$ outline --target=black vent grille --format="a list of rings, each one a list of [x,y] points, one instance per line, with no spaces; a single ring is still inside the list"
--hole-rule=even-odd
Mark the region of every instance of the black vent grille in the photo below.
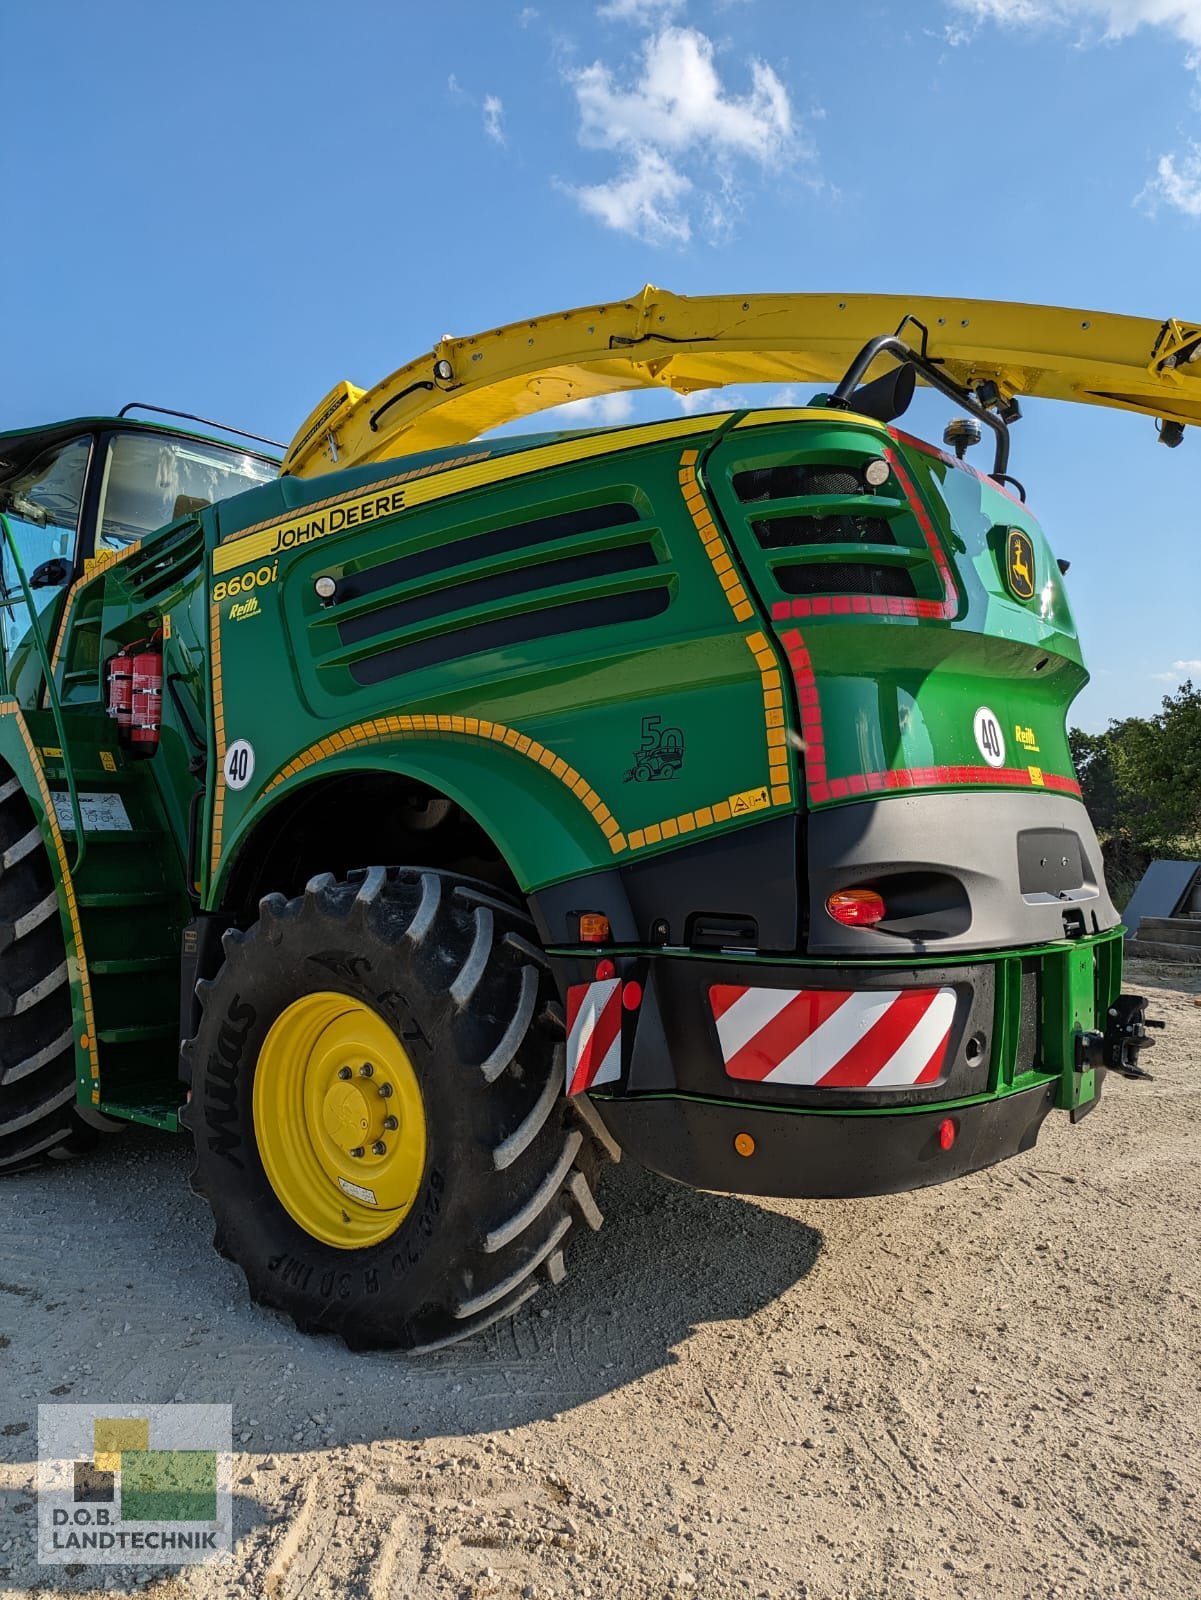
[[[351,676],[362,685],[375,684],[410,672],[480,653],[592,628],[649,619],[666,612],[670,597],[666,587],[657,587],[520,612],[386,649],[351,666]]]
[[[203,554],[203,535],[199,523],[188,522],[162,540],[156,538],[148,549],[127,558],[114,569],[135,607],[142,601],[156,601],[194,573],[201,563]]]
[[[335,606],[322,625],[335,627],[341,659],[356,682],[366,685],[481,654],[597,627],[650,620],[668,610],[672,594],[657,531],[635,504],[624,501],[574,508],[440,540],[436,545],[388,559],[339,579]]]
[[[798,515],[752,521],[752,528],[760,547],[767,550],[844,543],[897,544],[896,537],[888,519],[851,514],[827,516]]]
[[[861,473],[853,468],[820,464],[784,464],[746,470],[733,475],[733,489],[739,500],[745,503],[812,496],[859,495],[870,492]]]
[[[881,564],[839,562],[776,566],[774,573],[777,583],[785,593],[804,596],[815,595],[856,594],[916,598],[916,590],[911,573],[906,568]]]
[[[346,576],[339,585],[339,601],[347,601],[406,582],[415,582],[455,568],[526,550],[541,544],[636,523],[641,519],[637,508],[626,501],[585,507],[489,530],[399,557]]]
[[[526,595],[542,589],[565,586],[656,566],[659,560],[652,544],[646,542],[632,545],[609,547],[454,582],[427,594],[408,599],[397,600],[340,623],[338,634],[346,645],[463,610]]]

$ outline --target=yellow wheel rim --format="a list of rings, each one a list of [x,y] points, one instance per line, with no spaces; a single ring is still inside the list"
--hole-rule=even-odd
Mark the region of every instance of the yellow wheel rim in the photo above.
[[[389,1238],[411,1209],[421,1184],[426,1158],[426,1123],[422,1094],[408,1054],[390,1027],[369,1007],[343,993],[319,992],[293,1002],[276,1018],[261,1047],[254,1080],[253,1113],[258,1150],[269,1182],[285,1210],[309,1235],[333,1246],[354,1250]]]

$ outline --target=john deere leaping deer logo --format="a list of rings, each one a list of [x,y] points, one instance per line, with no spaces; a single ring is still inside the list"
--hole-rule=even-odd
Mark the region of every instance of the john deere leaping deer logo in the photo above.
[[[681,729],[675,727],[661,728],[661,716],[647,716],[642,719],[642,746],[634,753],[634,764],[626,774],[624,781],[659,781],[673,779],[682,767],[684,756],[684,737]]]
[[[1031,599],[1035,592],[1035,559],[1033,543],[1028,534],[1017,528],[1010,528],[1007,533],[1006,548],[1006,578],[1009,589],[1016,599],[1025,601]]]

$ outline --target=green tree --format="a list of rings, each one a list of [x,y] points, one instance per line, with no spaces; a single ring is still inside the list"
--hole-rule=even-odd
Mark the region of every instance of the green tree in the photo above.
[[[1093,735],[1073,728],[1069,737],[1086,804],[1098,831],[1122,842],[1124,850],[1168,857],[1187,855],[1201,847],[1201,691],[1189,680],[1163,699],[1161,711],[1151,718],[1132,717],[1112,721],[1104,733]]]

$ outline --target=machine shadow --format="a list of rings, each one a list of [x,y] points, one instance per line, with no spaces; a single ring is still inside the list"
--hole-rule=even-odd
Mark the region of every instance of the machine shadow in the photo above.
[[[822,1235],[804,1224],[741,1197],[685,1189],[627,1162],[608,1173],[599,1196],[607,1221],[599,1235],[578,1239],[568,1258],[569,1277],[560,1288],[541,1291],[516,1316],[445,1350],[422,1355],[372,1353],[356,1358],[376,1399],[347,1405],[348,1438],[362,1438],[361,1424],[379,1416],[378,1391],[372,1368],[387,1367],[391,1381],[421,1400],[401,1438],[430,1432],[472,1436],[553,1417],[677,1361],[676,1350],[700,1323],[742,1320],[761,1310],[811,1272],[822,1250]]]
[[[237,1542],[281,1518],[282,1507],[261,1498],[256,1480],[239,1474],[274,1456],[307,1458],[320,1473],[323,1452],[366,1442],[387,1446],[433,1439],[447,1445],[554,1418],[680,1361],[677,1352],[700,1323],[739,1322],[761,1311],[807,1276],[821,1255],[823,1236],[799,1220],[746,1198],[689,1190],[626,1162],[609,1170],[598,1194],[607,1222],[599,1234],[581,1236],[568,1256],[568,1278],[556,1290],[546,1286],[513,1318],[435,1353],[351,1352],[336,1340],[302,1335],[283,1317],[249,1303],[240,1271],[213,1254],[207,1208],[178,1194],[168,1213],[173,1249],[165,1272],[148,1235],[127,1225],[129,1170],[113,1183],[97,1182],[104,1169],[131,1164],[185,1189],[188,1151],[146,1130],[46,1186],[35,1178],[30,1199],[87,1201],[92,1208],[90,1238],[66,1244],[79,1273],[98,1233],[114,1241],[108,1265],[115,1278],[113,1298],[83,1324],[37,1285],[19,1289],[28,1324],[5,1357],[25,1347],[28,1376],[46,1395],[81,1400],[232,1402],[234,1418],[234,1529]],[[128,1315],[146,1324],[158,1337],[144,1346],[132,1330],[112,1343],[104,1337],[111,1318]],[[1,1440],[0,1460],[24,1457],[37,1424],[30,1408],[21,1437]],[[65,1592],[88,1591],[96,1571],[82,1566],[55,1574]],[[703,1407],[714,1403],[682,1376],[678,1404]],[[12,1500],[29,1517],[28,1492],[1,1484],[0,1508]],[[59,1336],[52,1363],[44,1364],[34,1351],[51,1332]],[[0,1559],[0,1584],[21,1569],[15,1553]],[[737,1368],[745,1342],[730,1341],[730,1366]]]
[[[334,1337],[302,1335],[286,1317],[250,1303],[241,1271],[214,1253],[208,1208],[186,1193],[190,1152],[164,1136],[140,1129],[67,1172],[30,1177],[30,1201],[69,1214],[86,1203],[91,1237],[68,1238],[53,1271],[60,1279],[95,1284],[95,1237],[106,1239],[108,1291],[91,1290],[91,1309],[83,1322],[70,1317],[66,1294],[51,1299],[44,1290],[46,1266],[30,1259],[25,1304],[29,1324],[11,1352],[47,1390],[67,1376],[71,1399],[232,1402],[235,1432],[254,1452],[294,1452],[368,1440],[485,1433],[557,1415],[677,1361],[676,1351],[699,1323],[740,1321],[761,1310],[811,1272],[823,1246],[822,1235],[796,1218],[747,1198],[686,1189],[626,1161],[607,1170],[597,1195],[606,1223],[597,1235],[581,1229],[567,1254],[568,1278],[554,1289],[548,1283],[512,1318],[432,1354],[350,1351]],[[128,1195],[136,1174],[161,1198],[172,1246],[165,1259],[129,1211]],[[55,1358],[45,1366],[36,1350],[52,1339]],[[111,1342],[104,1335],[125,1323],[126,1336]]]

